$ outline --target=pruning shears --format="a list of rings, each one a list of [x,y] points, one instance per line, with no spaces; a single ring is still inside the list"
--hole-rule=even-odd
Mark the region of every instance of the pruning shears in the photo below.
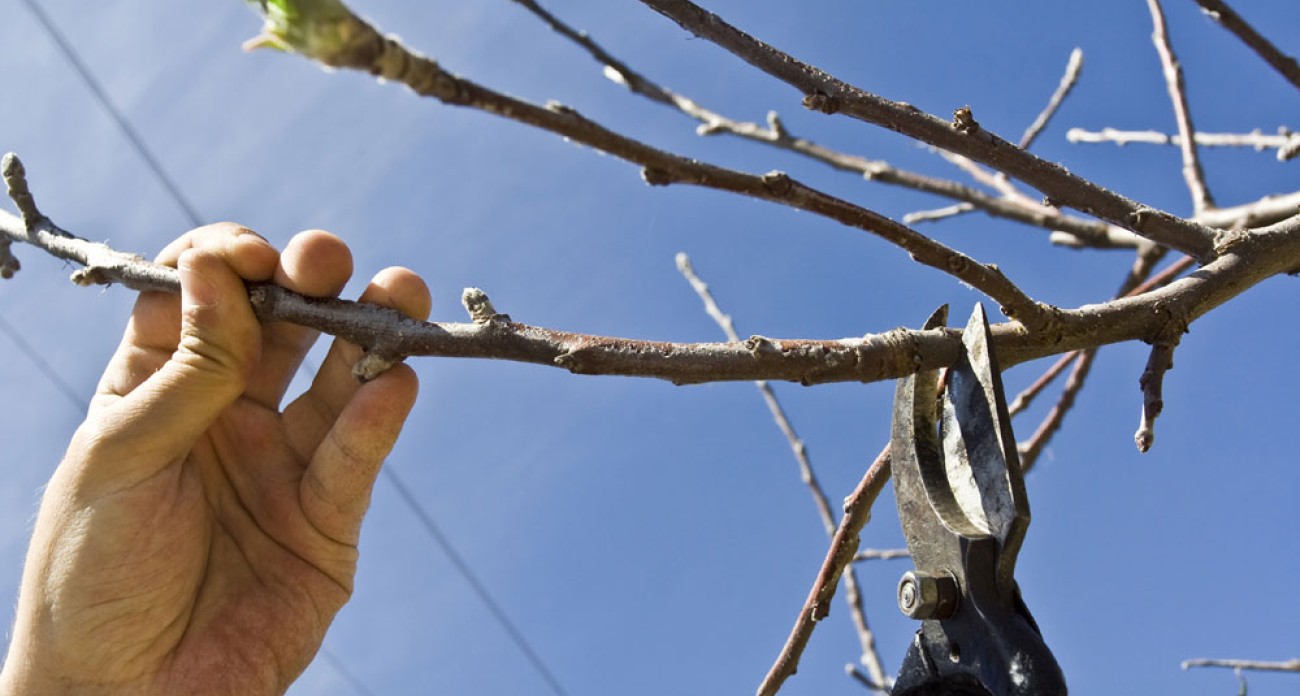
[[[915,569],[904,574],[898,586],[898,603],[904,614],[922,622],[906,655],[891,694],[895,696],[1064,696],[1067,692],[1064,677],[1021,596],[1014,575],[1016,560],[1031,519],[1015,441],[984,309],[977,305],[962,335],[962,358],[946,372],[946,387],[940,385],[939,371],[927,371],[899,380],[895,397],[892,433],[892,469],[900,520]],[[945,305],[926,324],[927,330],[944,326],[948,315]]]

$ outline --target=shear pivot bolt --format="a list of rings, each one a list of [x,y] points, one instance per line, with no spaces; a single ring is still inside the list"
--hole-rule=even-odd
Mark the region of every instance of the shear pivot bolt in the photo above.
[[[948,575],[936,576],[921,572],[909,571],[902,576],[898,588],[898,605],[903,614],[911,618],[920,620],[950,618],[956,611],[959,598],[957,584],[954,578]]]

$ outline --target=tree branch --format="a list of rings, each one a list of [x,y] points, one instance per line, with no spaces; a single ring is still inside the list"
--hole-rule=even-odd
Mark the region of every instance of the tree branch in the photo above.
[[[1056,89],[1050,97],[1044,108],[1027,128],[1018,143],[1019,147],[1027,150],[1032,144],[1058,110],[1079,79],[1083,63],[1083,51],[1076,47],[1071,53],[1064,73]],[[975,207],[969,203],[924,211],[917,211],[904,216],[903,223],[908,224],[919,221],[936,221],[972,211]],[[1005,174],[999,174],[1005,179]]]
[[[791,632],[777,659],[757,690],[758,696],[770,696],[777,693],[784,682],[797,671],[798,662],[817,623],[828,615],[830,606],[839,578],[856,554],[860,540],[860,532],[870,518],[870,511],[891,473],[888,445],[876,458],[855,489],[844,501],[844,513],[821,568]]]
[[[1217,133],[1197,132],[1192,136],[1196,144],[1203,147],[1248,147],[1260,151],[1268,149],[1277,150],[1278,161],[1286,161],[1300,154],[1300,134],[1281,126],[1276,134],[1265,134],[1257,129],[1249,133]],[[1113,143],[1122,147],[1131,143],[1181,146],[1182,138],[1176,134],[1172,135],[1150,130],[1142,131],[1129,131],[1110,128],[1105,128],[1100,131],[1091,131],[1080,128],[1072,128],[1065,134],[1070,143]]]
[[[1300,90],[1300,65],[1295,58],[1280,51],[1275,45],[1260,34],[1228,5],[1220,0],[1195,0],[1207,15],[1241,40],[1294,86]]]
[[[880,381],[950,365],[960,352],[959,332],[947,329],[924,331],[902,329],[840,340],[781,340],[755,336],[742,343],[675,343],[595,336],[506,321],[501,315],[485,323],[464,324],[416,322],[393,310],[336,299],[307,298],[276,286],[258,285],[250,295],[262,319],[288,321],[344,338],[391,360],[414,355],[503,359],[558,367],[575,373],[654,377],[682,384],[722,381],[786,380],[809,384],[850,381]],[[1300,271],[1300,215],[1259,230],[1226,236],[1218,259],[1185,278],[1148,293],[1069,310],[1054,310],[1052,331],[1031,332],[1014,322],[993,326],[993,342],[1004,369],[1026,361],[1075,350],[1131,340],[1155,341],[1171,320],[1182,327],[1269,277]],[[17,217],[0,209],[0,237],[36,245],[61,258],[90,265],[73,276],[79,283],[120,283],[135,289],[173,291],[175,271],[73,236],[43,217],[31,230]]]
[[[318,20],[325,26],[312,28],[315,17],[307,12],[296,18],[292,26],[281,31],[271,24],[274,16],[268,14],[267,38],[253,41],[254,47],[275,39],[282,46],[331,67],[363,70],[384,79],[404,84],[418,94],[452,105],[470,107],[546,130],[642,166],[644,179],[651,185],[690,184],[736,193],[807,211],[876,235],[902,248],[916,261],[949,274],[979,290],[998,302],[1004,313],[1034,330],[1049,328],[1053,308],[1035,302],[1006,277],[996,266],[979,262],[882,215],[812,188],[779,171],[757,176],[690,159],[661,150],[608,129],[566,106],[553,104],[543,107],[496,92],[444,70],[433,60],[408,49],[395,37],[381,35],[376,29],[338,3],[332,6],[343,13],[325,14]],[[338,37],[334,40],[308,39],[324,34]]]
[[[1017,147],[1028,150],[1039,135],[1059,109],[1062,104],[1077,83],[1083,66],[1083,51],[1077,47],[1072,50],[1066,68],[1056,89],[1050,97],[1045,107],[1022,135]]]
[[[1202,667],[1221,667],[1242,670],[1288,672],[1295,672],[1300,673],[1300,658],[1277,662],[1236,659],[1195,658],[1183,661],[1181,665],[1183,669]]]
[[[1143,453],[1148,452],[1155,439],[1154,424],[1163,409],[1163,379],[1167,371],[1173,368],[1173,352],[1178,343],[1177,335],[1172,334],[1167,338],[1160,339],[1153,344],[1147,364],[1139,380],[1139,384],[1144,396],[1139,428],[1135,434],[1135,440],[1138,450]]]
[[[980,209],[994,216],[1068,233],[1074,247],[1091,246],[1103,248],[1132,245],[1127,232],[1116,234],[1113,226],[1101,222],[1064,215],[1052,208],[1030,201],[1011,198],[999,199],[959,183],[896,168],[885,162],[840,152],[791,134],[774,111],[769,113],[767,126],[732,119],[702,106],[697,102],[650,80],[610,53],[587,34],[570,26],[532,0],[512,0],[530,11],[556,32],[577,44],[605,67],[606,75],[632,92],[672,108],[700,122],[697,132],[702,135],[725,133],[799,154],[839,170],[861,174],[867,180],[890,184],[966,202],[961,211]],[[1052,117],[1076,82],[1082,66],[1082,51],[1074,49],[1060,83],[1044,109],[1021,137],[1021,147],[1027,147]],[[911,224],[915,219],[904,217],[904,224]]]
[[[863,549],[858,551],[853,558],[853,563],[871,560],[888,560],[910,558],[910,551],[904,548],[902,549]]]
[[[1194,212],[1198,214],[1216,207],[1208,190],[1196,147],[1195,132],[1186,96],[1186,89],[1181,66],[1170,43],[1164,14],[1159,0],[1148,0],[1148,6],[1153,22],[1152,39],[1160,58],[1180,137],[1180,147],[1183,162],[1182,173],[1192,197]]]
[[[1066,415],[1073,406],[1079,391],[1081,391],[1096,355],[1096,350],[1082,350],[1072,354],[1074,366],[1056,403],[1029,439],[1018,446],[1022,473],[1027,473],[1033,468],[1046,445],[1060,428]]]
[[[827,536],[833,538],[837,527],[835,516],[828,499],[815,474],[804,441],[799,437],[769,383],[765,381],[755,381],[756,385],[776,424],[786,438],[799,468],[802,481],[808,487]],[[863,605],[859,582],[853,569],[848,567],[843,576],[846,598],[862,649],[861,662],[870,674],[870,679],[883,690],[887,688],[889,680],[878,652],[874,634],[869,625]],[[695,272],[686,254],[680,252],[675,259],[678,269],[704,304],[706,312],[718,325],[730,341],[737,342],[741,340],[735,330],[731,317],[721,310],[707,285]]]
[[[718,17],[687,0],[641,0],[645,4],[668,17],[688,31],[718,45],[757,68],[789,84],[805,95],[804,106],[827,113],[840,113],[893,130],[914,139],[968,157],[1029,184],[1045,194],[1056,205],[1073,207],[1207,262],[1214,255],[1215,235],[1214,230],[1133,201],[1073,174],[1058,164],[1047,162],[981,128],[973,118],[948,122],[909,106],[861,90],[745,34]]]

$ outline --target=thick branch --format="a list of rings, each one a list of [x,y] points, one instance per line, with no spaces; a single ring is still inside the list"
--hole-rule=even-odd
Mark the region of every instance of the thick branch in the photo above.
[[[726,49],[757,68],[789,84],[805,95],[805,106],[828,113],[840,113],[893,130],[914,139],[968,157],[1029,184],[1044,193],[1055,204],[1078,209],[1204,261],[1214,257],[1214,230],[1132,201],[1069,172],[1058,164],[1047,162],[982,129],[973,119],[961,119],[952,123],[923,112],[910,105],[892,101],[851,86],[748,35],[687,0],[641,0],[645,4],[677,22],[683,28]]]
[[[1271,42],[1260,34],[1228,5],[1220,0],[1195,0],[1210,17],[1226,29],[1234,34],[1276,70],[1295,87],[1300,89],[1300,65],[1295,58],[1282,52]]]

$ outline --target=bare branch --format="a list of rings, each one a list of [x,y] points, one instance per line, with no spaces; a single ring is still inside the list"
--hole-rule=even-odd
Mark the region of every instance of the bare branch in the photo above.
[[[359,69],[391,81],[402,83],[421,96],[431,97],[448,104],[473,108],[546,130],[642,166],[642,176],[650,185],[690,184],[732,192],[801,209],[879,236],[907,251],[914,260],[952,275],[998,301],[1003,312],[1034,330],[1044,328],[1051,320],[1052,308],[1033,301],[994,265],[981,263],[880,214],[806,186],[780,171],[756,176],[671,154],[610,130],[566,106],[553,104],[543,107],[496,92],[444,70],[435,61],[408,49],[394,36],[384,36],[359,17],[349,13],[330,17],[334,36],[342,37],[335,43],[305,42],[286,46],[330,67]]]
[[[910,558],[910,552],[905,549],[863,549],[858,551],[853,558],[853,562],[858,562],[872,560],[889,560]]]
[[[757,68],[789,84],[803,93],[805,107],[827,113],[839,113],[887,128],[946,151],[961,154],[1029,184],[1045,194],[1054,204],[1075,208],[1205,261],[1214,256],[1215,231],[1123,197],[1069,172],[1058,164],[1047,162],[981,128],[962,128],[906,104],[898,103],[861,90],[745,34],[718,17],[687,0],[641,0],[645,4],[675,21],[683,28],[726,49]]]
[[[771,387],[766,381],[755,381],[756,385],[776,424],[786,438],[799,468],[802,481],[808,487],[827,536],[833,538],[837,525],[834,513],[827,497],[815,474],[804,442],[798,435]],[[847,600],[853,622],[857,631],[862,650],[861,660],[876,684],[888,684],[888,679],[876,647],[874,635],[867,620],[856,574],[850,566],[843,575]],[[676,255],[677,268],[704,304],[706,313],[716,322],[730,341],[737,342],[741,340],[735,330],[731,317],[721,310],[707,285],[695,272],[688,256],[684,252]]]
[[[1084,350],[1072,354],[1074,366],[1056,403],[1030,438],[1018,446],[1022,472],[1027,473],[1033,468],[1046,445],[1062,425],[1065,417],[1074,404],[1078,394],[1084,385],[1095,357],[1097,350]]]
[[[1173,352],[1179,340],[1176,335],[1153,343],[1147,364],[1138,382],[1144,395],[1139,428],[1135,434],[1135,442],[1139,451],[1143,453],[1148,452],[1155,440],[1154,427],[1156,418],[1161,414],[1164,405],[1163,396],[1163,381],[1165,373],[1173,367]]]
[[[1180,137],[1180,146],[1183,162],[1183,175],[1192,197],[1194,212],[1198,214],[1216,207],[1208,190],[1196,147],[1195,133],[1186,96],[1186,89],[1181,66],[1174,52],[1169,39],[1164,14],[1159,0],[1147,0],[1153,23],[1152,39],[1160,58]]]
[[[853,664],[845,664],[845,674],[867,689],[878,693],[885,694],[889,694],[889,688],[872,680],[871,678],[864,674]]]
[[[1029,148],[1059,109],[1064,100],[1076,84],[1081,73],[1083,62],[1083,51],[1076,47],[1071,53],[1065,71],[1057,88],[1050,97],[1047,104],[1022,135],[1018,146],[1025,149]],[[905,224],[924,221],[936,221],[970,212],[975,207],[968,203],[965,203],[926,211],[918,211],[904,216],[903,220]],[[1005,182],[1005,174],[999,173],[999,178]]]
[[[179,292],[179,277],[174,269],[158,266],[137,255],[118,252],[105,245],[78,238],[60,229],[38,210],[28,188],[22,163],[13,153],[7,153],[0,164],[6,185],[15,204],[22,212],[21,219],[0,209],[0,234],[10,242],[17,241],[37,246],[55,257],[81,264],[85,268],[75,271],[71,278],[78,286],[119,282],[134,290],[149,291]],[[6,243],[4,255],[8,257],[7,261],[0,260],[7,272],[2,275],[8,279],[19,268],[18,263]]]
[[[1008,413],[1013,416],[1027,409],[1036,397],[1060,375],[1078,356],[1078,352],[1071,352],[1063,355],[1034,382],[1019,393],[1008,406]]]
[[[922,222],[935,222],[952,217],[958,216],[976,210],[974,205],[964,202],[937,208],[914,211],[903,216],[902,220],[904,224],[912,225]]]
[[[1267,196],[1251,203],[1227,208],[1219,208],[1202,213],[1197,220],[1209,226],[1222,229],[1250,229],[1275,223],[1300,213],[1300,191],[1287,194]]]
[[[1295,58],[1280,51],[1275,45],[1260,34],[1228,5],[1220,0],[1195,0],[1205,13],[1226,29],[1234,34],[1276,70],[1295,87],[1300,89],[1300,65]]]
[[[650,80],[611,54],[588,35],[571,27],[532,0],[513,0],[537,16],[558,33],[576,43],[605,66],[606,74],[632,92],[669,106],[700,122],[697,132],[702,135],[726,133],[796,153],[839,170],[861,174],[868,180],[900,186],[966,202],[956,207],[962,211],[978,208],[992,215],[1066,233],[1071,246],[1109,248],[1134,245],[1134,236],[1101,222],[1063,215],[1059,211],[1031,200],[1015,191],[1003,178],[992,183],[1016,200],[1001,200],[956,182],[896,168],[885,162],[840,152],[791,134],[774,111],[769,113],[767,126],[735,120],[701,106],[696,102]],[[1052,116],[1077,79],[1082,63],[1082,52],[1075,48],[1060,84],[1046,107],[1022,138],[1022,142],[1031,141]],[[914,218],[904,217],[904,224],[912,224]]]
[[[889,447],[886,447],[876,458],[852,493],[845,499],[843,516],[815,582],[777,659],[758,689],[759,696],[770,696],[777,693],[784,681],[795,673],[799,660],[817,622],[826,617],[840,576],[856,554],[859,544],[861,530],[870,518],[870,511],[890,475]]]
[[[1258,150],[1277,150],[1278,161],[1286,161],[1300,154],[1300,134],[1281,126],[1276,134],[1265,134],[1257,129],[1247,133],[1218,133],[1196,132],[1193,137],[1196,145],[1203,147],[1246,147]],[[1129,131],[1110,128],[1105,128],[1100,131],[1091,131],[1080,128],[1072,128],[1066,134],[1068,142],[1089,144],[1110,143],[1122,146],[1134,143],[1177,146],[1181,147],[1182,139],[1178,134],[1171,135],[1156,131]]]
[[[1060,428],[1083,386],[1096,355],[1097,348],[1067,353],[1015,399],[1008,410],[1012,415],[1022,410],[1066,367],[1073,362],[1074,366],[1056,403],[1030,438],[1018,446],[1023,473],[1031,470],[1048,443]],[[1166,253],[1165,248],[1156,246],[1139,252],[1132,268],[1121,285],[1117,295],[1121,297],[1135,296],[1166,285],[1193,264],[1193,258],[1184,257],[1153,277],[1149,277],[1153,268]]]
[[[1032,144],[1058,110],[1074,87],[1080,77],[1083,64],[1083,51],[1077,47],[1072,50],[1066,69],[1057,88],[1051,96],[1047,104],[1034,121],[1026,130],[1019,141],[1018,146],[1024,149],[1030,148]]]
[[[836,340],[781,340],[755,336],[742,343],[672,343],[587,335],[501,320],[468,324],[416,322],[392,310],[335,299],[306,298],[276,286],[258,285],[250,295],[263,319],[289,321],[340,337],[391,358],[416,355],[503,359],[558,367],[575,373],[654,377],[682,384],[722,381],[786,380],[809,384],[843,381],[875,382],[950,365],[960,352],[959,334],[953,330],[900,330]],[[1041,357],[1128,340],[1154,341],[1172,318],[1184,326],[1270,276],[1300,271],[1300,215],[1252,232],[1226,236],[1220,257],[1191,276],[1145,294],[1069,310],[1055,309],[1050,332],[1030,332],[1015,322],[993,326],[994,344],[1004,368]],[[118,283],[137,289],[169,291],[176,287],[174,271],[75,237],[46,220],[29,232],[20,218],[0,209],[0,237],[41,246],[59,257],[92,265],[76,275],[79,282]]]
[[[1219,667],[1240,670],[1288,672],[1295,672],[1300,673],[1300,658],[1294,658],[1289,660],[1274,662],[1238,659],[1195,658],[1183,661],[1181,665],[1183,669],[1202,667]]]

